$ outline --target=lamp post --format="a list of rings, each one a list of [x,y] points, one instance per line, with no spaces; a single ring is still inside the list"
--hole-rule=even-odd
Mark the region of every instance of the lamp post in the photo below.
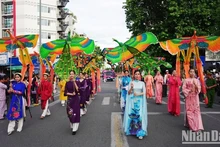
[[[41,0],[39,0],[39,49],[40,51],[40,47],[42,43],[41,32],[42,28],[41,23],[41,16],[42,18],[41,14],[42,16],[41,9],[41,4],[42,6]],[[41,80],[43,75],[42,74],[42,68],[40,65],[40,78]]]

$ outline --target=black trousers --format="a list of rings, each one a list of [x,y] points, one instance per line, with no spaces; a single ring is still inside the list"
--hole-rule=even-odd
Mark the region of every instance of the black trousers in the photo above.
[[[163,86],[162,97],[167,97],[167,85],[163,85],[162,88]]]

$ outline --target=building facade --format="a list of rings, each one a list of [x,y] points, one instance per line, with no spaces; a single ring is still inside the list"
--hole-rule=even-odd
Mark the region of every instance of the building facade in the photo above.
[[[0,0],[0,38],[4,37],[8,37],[6,30],[10,30],[15,36],[31,34],[40,34],[40,11],[39,0]],[[68,10],[64,9],[69,0],[41,0],[41,42],[44,43],[61,38],[65,38],[67,29],[71,30],[72,33],[75,30],[73,26],[76,21],[76,17]],[[19,62],[18,58],[19,54],[18,50],[4,53],[0,53],[0,72],[11,69],[15,67],[19,67],[18,70],[21,68],[21,64]],[[39,52],[40,45],[39,40],[37,45],[34,49],[32,48],[28,49],[31,55],[34,51]],[[36,60],[32,62],[35,64]],[[69,18],[69,14],[71,15]]]
[[[1,0],[0,15],[0,22],[2,22],[0,25],[0,38],[3,37],[7,37],[8,35],[5,30],[11,30],[16,36],[20,35],[31,34],[39,34],[39,25],[40,21],[39,18],[40,14],[39,9],[39,0]],[[42,43],[48,42],[59,38],[63,38],[65,35],[62,36],[62,34],[65,34],[66,29],[68,25],[65,21],[65,19],[68,15],[64,8],[69,1],[70,0],[41,0],[41,39]],[[39,52],[39,48],[40,46],[39,42],[38,40],[38,45],[33,49],[29,49],[29,53],[33,53],[35,51]],[[18,56],[18,50],[15,54],[15,56]]]

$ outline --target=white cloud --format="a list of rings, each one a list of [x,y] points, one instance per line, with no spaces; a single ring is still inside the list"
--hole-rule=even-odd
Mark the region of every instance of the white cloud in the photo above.
[[[90,38],[96,41],[97,45],[101,46],[101,48],[108,47],[115,47],[117,44],[111,39],[114,38],[122,42],[125,42],[130,36],[130,34],[126,27],[125,19],[126,19],[125,13],[123,9],[122,10],[123,3],[125,0],[92,0],[72,0],[68,3],[67,7],[77,16],[77,20],[76,29],[77,33],[84,33]]]

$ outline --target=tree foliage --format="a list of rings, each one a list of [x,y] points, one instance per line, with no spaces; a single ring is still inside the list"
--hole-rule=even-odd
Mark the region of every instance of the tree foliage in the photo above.
[[[161,0],[127,0],[123,8],[125,9],[127,27],[129,30],[135,36],[139,34],[147,31],[152,32],[158,37],[159,41],[163,41],[174,38],[181,37],[192,36],[195,29],[197,31],[197,35],[220,35],[220,0],[189,0],[191,1],[183,0],[165,0],[167,1]],[[164,51],[157,45],[156,46],[152,46],[145,51],[153,56],[164,56],[168,61],[173,62],[176,60],[168,53]]]

